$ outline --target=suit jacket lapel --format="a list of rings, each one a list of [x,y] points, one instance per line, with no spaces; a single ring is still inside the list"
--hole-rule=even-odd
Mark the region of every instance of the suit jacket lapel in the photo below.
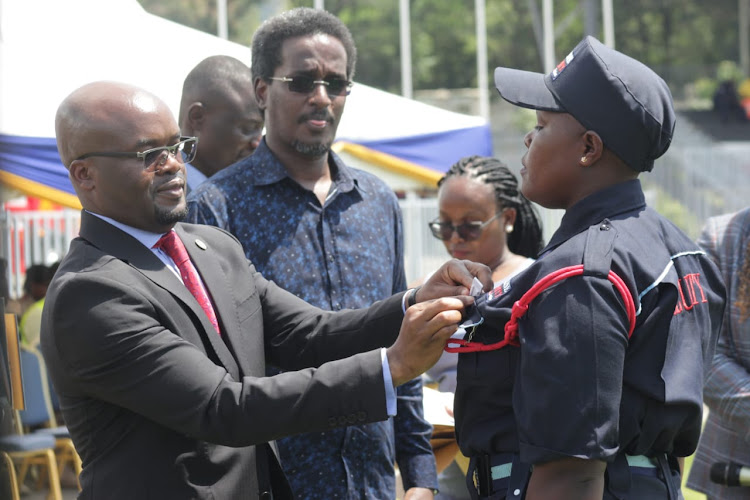
[[[168,291],[192,310],[199,319],[213,349],[224,366],[234,379],[239,379],[240,371],[236,361],[222,339],[216,332],[195,298],[173,273],[156,255],[137,240],[114,226],[82,210],[80,236],[111,255],[127,263],[156,284]],[[216,304],[223,302],[227,305],[217,310],[220,324],[224,324],[221,317],[229,314],[222,309],[232,308],[231,297],[227,298],[214,292],[222,286],[211,286],[210,282],[216,283],[216,280],[207,280],[207,273],[193,261]],[[178,230],[179,235],[188,249],[191,259],[199,257],[190,247],[194,247],[193,238]],[[221,273],[221,268],[210,259],[203,256],[203,260],[212,263],[206,266],[210,273],[216,275],[212,265]],[[180,336],[180,331],[174,333]]]
[[[175,230],[183,242],[193,263],[201,277],[211,298],[221,329],[221,338],[217,335],[211,336],[212,344],[216,344],[217,353],[227,353],[238,373],[231,374],[239,379],[240,374],[236,359],[229,350],[233,347],[233,343],[239,341],[238,335],[240,330],[234,297],[229,285],[230,281],[219,263],[214,249],[207,240],[185,230],[184,226],[177,224]]]

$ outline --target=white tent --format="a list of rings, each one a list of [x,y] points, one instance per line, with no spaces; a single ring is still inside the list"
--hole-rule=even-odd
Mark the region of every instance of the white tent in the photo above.
[[[227,54],[249,63],[251,49],[146,13],[136,0],[0,0],[0,183],[72,207],[77,203],[54,146],[54,114],[61,100],[80,85],[97,80],[114,80],[127,82],[144,88],[160,96],[177,114],[183,78],[198,62],[211,55]],[[347,100],[347,107],[338,131],[338,151],[357,159],[354,163],[379,165],[396,177],[406,177],[418,181],[432,181],[454,161],[467,154],[492,154],[489,126],[482,118],[453,113],[356,84]]]

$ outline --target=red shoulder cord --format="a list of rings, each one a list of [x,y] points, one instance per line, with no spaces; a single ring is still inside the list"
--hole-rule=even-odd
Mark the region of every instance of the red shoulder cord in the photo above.
[[[500,349],[508,345],[521,346],[518,337],[518,321],[527,311],[531,302],[542,292],[554,284],[570,277],[582,275],[584,271],[583,265],[576,265],[563,268],[549,274],[537,282],[518,300],[512,305],[511,316],[504,329],[504,339],[496,343],[488,344],[461,339],[451,339],[446,343],[445,351],[461,353],[488,351]],[[623,298],[629,322],[628,339],[632,336],[636,321],[636,311],[634,301],[623,280],[617,274],[610,270],[608,274],[608,279],[615,287]]]

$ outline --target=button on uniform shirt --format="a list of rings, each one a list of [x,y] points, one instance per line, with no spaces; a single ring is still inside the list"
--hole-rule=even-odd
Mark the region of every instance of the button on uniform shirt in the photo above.
[[[247,256],[264,276],[308,302],[327,310],[363,307],[405,289],[402,224],[397,198],[387,185],[371,174],[346,167],[334,153],[328,153],[333,182],[323,207],[316,196],[290,178],[285,169],[268,148],[264,140],[252,155],[221,171],[199,186],[189,197],[189,221],[219,226],[234,234],[243,245]],[[431,427],[423,418],[421,380],[418,378],[397,388],[397,416],[387,421],[286,438],[278,442],[284,467],[297,497],[308,499],[352,498],[395,498],[394,462],[398,463],[405,487],[437,488],[434,458],[429,442]]]

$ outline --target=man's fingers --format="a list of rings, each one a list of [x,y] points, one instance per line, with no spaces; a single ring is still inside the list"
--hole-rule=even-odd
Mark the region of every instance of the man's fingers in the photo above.
[[[486,265],[467,260],[460,261],[463,265],[468,276],[464,276],[461,282],[464,286],[470,288],[474,277],[476,277],[482,283],[483,289],[486,292],[491,290],[494,286],[491,269]]]
[[[445,336],[447,331],[448,336],[452,335],[456,330],[461,321],[462,317],[460,311],[454,310],[449,310],[447,311],[443,311],[434,316],[428,323],[428,327],[434,330],[432,338]]]
[[[396,386],[422,373],[438,360],[447,340],[456,330],[462,319],[464,309],[466,304],[471,302],[471,297],[444,297],[439,299],[416,304],[407,309],[399,336],[394,345],[388,348],[387,353],[392,379]]]
[[[433,299],[438,297],[468,295],[475,276],[479,279],[485,291],[489,291],[492,287],[491,271],[487,266],[470,261],[453,259],[442,265],[440,270],[434,274],[430,278],[420,290],[417,295],[417,301]]]
[[[432,334],[432,340],[441,344],[441,349],[443,348],[450,337],[455,333],[458,328],[458,322],[454,322],[445,325],[440,328]]]
[[[407,310],[407,316],[417,317],[415,316],[434,317],[443,311],[449,311],[449,310],[462,312],[467,306],[473,303],[473,297],[465,296],[444,297],[416,304]]]
[[[463,318],[463,300],[448,300],[456,298],[450,298],[440,299],[424,304],[424,309],[418,317],[425,322],[424,328],[429,334],[429,341],[438,341],[444,344],[450,336],[456,331]]]

